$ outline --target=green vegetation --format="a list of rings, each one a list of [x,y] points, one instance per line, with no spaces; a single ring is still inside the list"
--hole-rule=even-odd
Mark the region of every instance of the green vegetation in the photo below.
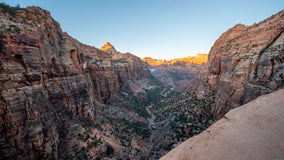
[[[21,30],[18,26],[14,25],[9,25],[7,29],[6,30],[7,32],[14,33],[20,33]]]
[[[164,121],[169,122],[163,127],[167,132],[161,133],[164,138],[162,142],[155,142],[165,150],[169,150],[173,148],[174,145],[180,143],[185,140],[201,132],[210,126],[214,121],[214,120],[211,114],[211,106],[214,101],[214,92],[212,92],[204,99],[197,99],[195,93],[189,91],[176,96],[175,96],[153,106],[155,110],[157,116],[156,121]]]
[[[117,59],[113,60],[113,62],[114,64],[119,63],[128,63],[127,59]]]
[[[122,126],[123,126],[123,129],[121,129],[122,132],[126,132],[124,133],[126,134],[130,132],[134,133],[133,132],[137,135],[141,136],[143,138],[149,138],[150,134],[150,132],[148,128],[148,124],[146,123],[141,122],[137,121],[132,121],[132,122],[125,119],[117,119],[116,122]]]
[[[183,75],[177,72],[169,72],[169,76],[176,80],[183,80],[188,78]]]
[[[163,98],[160,93],[164,90],[166,89],[156,78],[152,77],[149,77],[151,86],[156,86],[150,89],[145,89],[145,93],[141,93],[141,95],[134,95],[129,85],[124,85],[122,88],[120,93],[114,98],[109,101],[113,102],[109,105],[119,106],[122,106],[128,110],[136,113],[140,116],[146,118],[150,116],[147,112],[145,107],[154,104],[160,103],[161,99]]]
[[[85,58],[89,61],[93,60],[93,58],[92,57],[88,55],[84,55]]]
[[[22,31],[21,30],[18,26],[14,25],[9,24],[11,25],[2,24],[0,27],[0,32],[1,34],[5,34],[9,33],[10,34],[18,34]]]
[[[12,16],[15,16],[15,11],[18,10],[22,9],[18,3],[16,6],[17,7],[13,7],[3,2],[1,4],[0,2],[0,7],[3,13],[7,13]]]
[[[94,128],[94,125],[88,121],[84,119],[78,119],[76,125],[74,122],[71,127],[70,125],[69,133],[68,137],[67,137],[69,145],[71,145],[71,146],[68,151],[68,155],[64,156],[64,159],[91,159],[90,154],[89,154],[91,149],[99,147],[100,144],[106,143],[100,139],[95,136],[97,135],[92,135],[92,129],[90,128]]]
[[[126,93],[122,91],[119,95],[119,101],[122,106],[127,109],[127,110],[132,111],[138,114],[139,116],[147,118],[149,116],[145,108],[146,105],[145,101],[142,100],[130,93]]]
[[[158,88],[154,89],[147,89],[145,90],[147,97],[147,101],[146,99],[147,105],[153,104],[156,104],[160,102],[162,98],[160,94],[160,93],[162,90],[162,88]]]

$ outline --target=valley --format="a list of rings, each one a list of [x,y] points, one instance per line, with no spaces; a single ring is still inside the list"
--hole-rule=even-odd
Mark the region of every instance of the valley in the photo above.
[[[249,26],[238,24],[222,34],[212,47],[208,55],[204,54],[170,60],[157,60],[149,57],[142,59],[130,53],[121,53],[108,41],[99,49],[95,47],[83,44],[62,30],[59,23],[52,18],[49,11],[34,6],[25,8],[13,7],[1,3],[0,8],[0,134],[0,159],[93,159],[98,160],[123,159],[157,160],[170,152],[169,159],[176,147],[180,147],[183,142],[208,132],[207,128],[215,127],[217,137],[220,130],[215,126],[226,119],[227,112],[248,103],[261,96],[276,92],[278,99],[284,93],[280,90],[284,87],[284,10],[259,23]],[[283,104],[278,100],[276,109],[283,110]],[[234,113],[242,115],[246,110]],[[212,144],[223,145],[213,141]],[[261,124],[260,118],[256,121]],[[284,139],[280,138],[280,144]],[[195,152],[200,154],[199,149]],[[283,147],[278,150],[283,151]]]

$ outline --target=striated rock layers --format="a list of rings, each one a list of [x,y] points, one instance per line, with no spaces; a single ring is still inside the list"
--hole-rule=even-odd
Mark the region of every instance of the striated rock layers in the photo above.
[[[215,105],[212,110],[215,117],[220,118],[231,109],[246,103],[256,98],[261,95],[269,93],[283,87],[284,81],[284,12],[283,10],[277,14],[257,24],[248,27],[241,24],[235,26],[222,34],[211,49],[209,55],[209,59],[205,70],[199,74],[199,78],[205,82],[198,86],[198,97],[204,97],[208,91],[208,88],[215,90],[216,94]],[[209,87],[208,87],[204,84],[209,84]]]
[[[283,100],[284,90],[281,89],[268,95],[262,96],[246,104],[239,108],[231,110],[224,117],[200,134],[194,137],[189,139],[181,144],[160,159],[163,160],[209,160],[207,159],[232,160],[247,159],[254,160],[283,159],[284,155],[284,147],[283,145],[284,141],[283,137],[284,133],[284,98]]]
[[[57,159],[60,146],[64,139],[66,134],[64,128],[67,121],[76,117],[82,117],[92,121],[95,117],[97,104],[105,101],[110,98],[113,94],[119,91],[121,86],[129,79],[137,79],[149,76],[149,72],[145,63],[138,58],[128,53],[124,54],[102,51],[93,47],[82,44],[75,40],[66,33],[62,32],[59,24],[51,18],[50,13],[37,7],[29,7],[26,9],[21,9],[13,8],[1,5],[0,10],[0,95],[0,159],[35,159],[50,158]]]

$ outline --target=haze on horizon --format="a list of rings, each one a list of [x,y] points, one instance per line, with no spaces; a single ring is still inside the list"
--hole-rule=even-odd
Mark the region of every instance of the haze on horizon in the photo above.
[[[20,0],[0,0],[0,1],[15,7],[18,3],[21,7],[32,6],[38,6],[51,12],[52,17],[61,24],[62,29],[81,42],[99,48],[107,42],[111,42],[118,51],[123,52],[130,52],[140,57],[149,57],[163,59],[167,59],[183,57],[200,53],[208,53],[211,47],[220,35],[228,29],[239,23],[250,25],[257,23],[269,17],[283,9],[284,1],[274,0],[240,0],[236,1],[218,0],[214,1],[206,0],[145,0],[141,1],[137,0],[89,0],[79,1],[71,0],[67,1],[45,0],[30,0],[26,1]]]

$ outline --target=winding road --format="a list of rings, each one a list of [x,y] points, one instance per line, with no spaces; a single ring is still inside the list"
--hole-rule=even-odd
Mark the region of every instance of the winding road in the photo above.
[[[150,116],[149,120],[148,118],[149,124],[149,128],[151,131],[152,127],[154,127],[155,123],[156,122],[154,122],[156,118],[156,115],[151,111],[152,105],[148,106],[147,105],[146,110],[147,112]]]
[[[156,145],[157,143],[157,139],[159,136],[160,131],[161,127],[164,123],[165,122],[155,122],[156,118],[156,117],[155,113],[152,112],[152,108],[153,104],[152,104],[146,107],[147,114],[148,113],[150,116],[151,117],[147,119],[149,123],[148,126],[149,130],[151,134],[149,140],[148,149],[149,151],[148,160],[156,160],[160,158],[159,151],[159,147],[158,149]],[[167,90],[169,89],[165,89],[159,93],[163,97],[165,97],[160,101],[162,101],[171,93]]]
[[[149,123],[148,126],[151,134],[150,136],[148,148],[150,152],[149,151],[149,155],[148,159],[150,160],[154,160],[158,159],[158,156],[155,151],[155,147],[154,142],[157,132],[157,127],[158,127],[155,121],[156,117],[156,115],[152,112],[151,107],[152,109],[152,105],[146,107],[146,110],[150,116],[150,118],[148,118]]]

